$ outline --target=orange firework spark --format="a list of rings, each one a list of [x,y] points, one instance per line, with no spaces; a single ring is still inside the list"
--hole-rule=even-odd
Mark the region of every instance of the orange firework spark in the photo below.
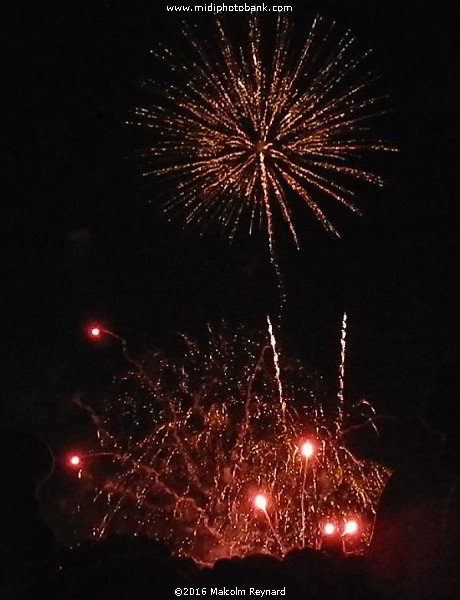
[[[206,344],[198,344],[185,337],[180,361],[173,361],[158,353],[147,355],[125,379],[125,391],[115,401],[109,402],[96,421],[101,447],[87,463],[98,483],[98,497],[104,516],[94,529],[94,535],[101,536],[111,532],[139,534],[166,540],[176,552],[208,564],[219,557],[264,552],[283,554],[292,548],[318,545],[325,521],[344,522],[359,515],[361,541],[364,546],[370,539],[375,507],[388,476],[388,470],[371,462],[357,459],[345,446],[342,433],[351,416],[356,424],[357,411],[370,405],[349,405],[345,400],[338,410],[336,395],[314,392],[314,378],[297,362],[284,362],[276,352],[273,331],[271,326],[268,334],[255,336],[241,330],[235,334],[211,332]],[[283,405],[278,401],[280,378],[283,382]],[[362,418],[366,423],[373,414],[368,412]],[[97,467],[98,460],[104,460],[105,468]]]
[[[356,212],[357,208],[349,201],[352,194],[346,181],[354,178],[381,185],[381,178],[359,167],[362,152],[394,150],[382,141],[369,138],[367,120],[376,114],[379,97],[368,94],[370,85],[375,79],[365,67],[367,54],[356,57],[350,32],[335,42],[332,27],[326,31],[319,16],[315,19],[305,43],[297,53],[291,45],[291,26],[285,18],[279,17],[274,35],[266,35],[257,19],[249,19],[246,43],[235,44],[222,21],[216,20],[214,41],[201,42],[187,28],[184,32],[190,47],[187,55],[182,61],[176,52],[163,48],[159,55],[175,82],[160,86],[160,94],[150,106],[136,109],[135,123],[152,131],[152,145],[142,153],[149,166],[144,174],[173,180],[174,196],[164,205],[167,211],[183,212],[187,224],[206,224],[216,219],[232,237],[239,226],[245,222],[251,232],[257,222],[265,224],[273,257],[274,213],[279,210],[296,244],[298,240],[290,208],[291,195],[300,198],[328,231],[338,233],[317,202],[317,198],[328,196]]]

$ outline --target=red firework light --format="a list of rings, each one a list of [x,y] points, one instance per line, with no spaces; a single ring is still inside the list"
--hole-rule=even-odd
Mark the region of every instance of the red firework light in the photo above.
[[[302,455],[303,456],[308,459],[309,458],[314,454],[314,446],[311,441],[306,441],[302,443],[300,447],[300,451]]]
[[[69,466],[74,468],[79,467],[81,466],[82,462],[82,461],[81,457],[77,454],[73,454],[68,458],[68,462]]]
[[[88,328],[88,336],[94,339],[100,338],[102,334],[102,330],[99,326],[93,325]]]
[[[327,522],[323,527],[323,532],[325,535],[330,536],[335,534],[337,529],[334,523],[330,522]]]
[[[254,501],[254,506],[258,509],[264,512],[266,511],[268,503],[267,497],[263,494],[259,494],[255,496]]]
[[[355,519],[350,519],[345,523],[343,531],[343,535],[353,535],[359,532],[359,524],[357,520]]]

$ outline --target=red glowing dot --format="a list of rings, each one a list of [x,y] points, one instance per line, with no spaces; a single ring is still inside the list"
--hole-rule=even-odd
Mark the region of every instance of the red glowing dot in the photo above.
[[[81,457],[77,455],[72,455],[69,459],[69,464],[74,467],[80,466],[82,461],[81,462]]]
[[[268,502],[266,496],[262,495],[263,494],[258,494],[254,499],[254,504],[256,508],[265,512],[267,508]]]
[[[88,332],[91,338],[98,338],[100,337],[102,332],[99,326],[93,326],[89,328]]]
[[[352,519],[348,521],[345,524],[343,532],[344,535],[353,535],[357,533],[359,528],[358,522],[356,520]]]
[[[326,523],[323,528],[323,531],[325,535],[333,535],[336,531],[336,526],[332,523]]]
[[[300,451],[303,456],[308,459],[309,458],[314,454],[314,447],[312,443],[308,441],[305,441],[300,447]]]

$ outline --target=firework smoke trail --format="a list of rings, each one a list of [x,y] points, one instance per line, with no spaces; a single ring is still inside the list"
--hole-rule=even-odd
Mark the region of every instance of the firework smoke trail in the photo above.
[[[370,89],[376,79],[365,66],[369,53],[356,57],[354,49],[354,41],[349,31],[340,39],[334,39],[333,27],[325,28],[320,17],[315,18],[304,46],[298,52],[291,43],[291,27],[284,17],[277,20],[274,38],[254,17],[248,21],[246,42],[237,45],[221,20],[215,21],[215,38],[207,42],[186,28],[184,34],[188,49],[186,56],[166,48],[160,49],[157,56],[170,73],[170,83],[155,83],[155,98],[151,105],[136,109],[133,123],[151,131],[151,146],[141,152],[146,164],[145,175],[168,181],[171,197],[164,206],[168,213],[183,213],[186,224],[205,226],[216,220],[232,239],[238,229],[246,227],[251,234],[257,224],[265,224],[271,258],[275,261],[274,242],[275,212],[284,220],[296,245],[298,241],[291,208],[292,196],[296,196],[309,207],[327,231],[338,233],[317,202],[328,196],[353,211],[360,212],[349,200],[354,195],[346,182],[354,179],[382,185],[382,178],[359,167],[362,155],[370,152],[395,150],[380,139],[372,139],[367,121],[378,114],[380,99]]]
[[[387,470],[371,462],[358,460],[342,443],[337,434],[337,411],[326,409],[329,392],[312,392],[316,380],[297,362],[284,360],[277,373],[271,333],[253,335],[244,330],[231,334],[224,329],[219,333],[210,330],[207,342],[199,344],[184,336],[180,360],[172,360],[160,353],[148,354],[138,361],[143,369],[135,368],[121,382],[122,389],[115,400],[104,404],[94,425],[109,433],[99,437],[100,446],[88,463],[97,488],[95,504],[102,513],[94,527],[94,535],[99,536],[114,532],[145,535],[165,540],[175,552],[208,564],[220,557],[266,551],[277,555],[294,547],[317,546],[321,522],[329,518],[343,519],[350,514],[360,515],[363,523],[363,544],[369,540],[375,507],[388,475]],[[254,509],[253,498],[263,492],[270,499],[269,520]],[[307,462],[299,447],[305,438],[313,442],[315,450]],[[285,409],[278,401],[281,381]],[[355,424],[357,415],[349,413]]]

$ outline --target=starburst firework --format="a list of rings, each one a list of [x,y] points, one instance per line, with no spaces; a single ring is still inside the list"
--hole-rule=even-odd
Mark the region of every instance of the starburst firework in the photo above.
[[[368,411],[364,419],[372,419],[373,411],[367,403],[351,406],[315,388],[314,380],[298,362],[281,363],[270,322],[269,337],[251,336],[243,330],[233,335],[211,332],[206,344],[197,344],[184,336],[183,360],[173,361],[158,353],[149,354],[125,379],[125,392],[105,406],[102,418],[94,416],[102,446],[86,463],[98,483],[98,500],[105,515],[94,528],[94,535],[101,536],[111,532],[139,534],[166,540],[175,552],[209,563],[219,557],[264,552],[280,555],[294,547],[317,546],[325,522],[343,523],[351,514],[362,522],[362,544],[369,542],[375,507],[388,475],[387,470],[373,463],[357,459],[345,446],[343,436],[346,420],[362,408]],[[99,460],[105,461],[104,468],[96,468]]]
[[[249,19],[246,44],[235,44],[222,21],[216,20],[215,40],[209,43],[201,42],[188,29],[184,32],[190,47],[188,55],[182,59],[174,52],[164,48],[159,54],[175,81],[158,86],[154,104],[135,110],[137,124],[152,130],[152,145],[142,153],[149,166],[144,174],[172,180],[172,198],[165,203],[165,210],[184,213],[186,224],[205,224],[217,219],[231,237],[243,222],[252,231],[256,223],[265,223],[272,257],[274,212],[280,211],[297,245],[298,241],[290,205],[294,194],[303,201],[327,230],[338,233],[316,200],[328,196],[355,211],[347,181],[354,178],[381,185],[382,178],[358,167],[362,152],[393,150],[386,143],[369,137],[367,120],[376,114],[377,95],[368,96],[369,88],[374,79],[365,67],[367,54],[356,57],[350,32],[335,43],[332,27],[327,31],[317,16],[302,48],[296,53],[290,42],[290,27],[286,19],[279,18],[274,35],[263,35],[259,20]]]

